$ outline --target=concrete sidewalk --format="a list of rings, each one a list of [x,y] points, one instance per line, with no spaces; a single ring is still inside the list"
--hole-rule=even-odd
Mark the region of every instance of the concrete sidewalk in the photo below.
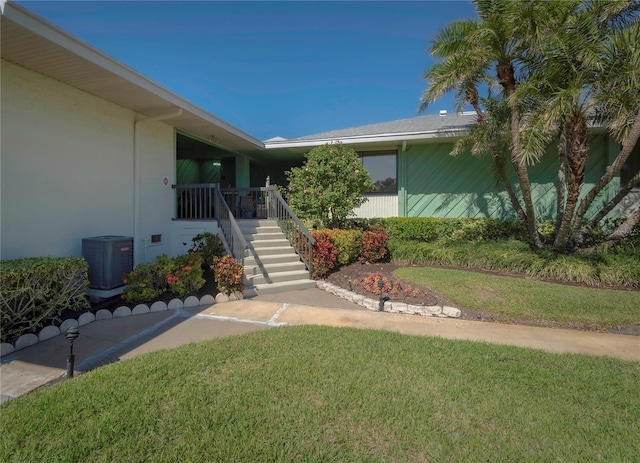
[[[615,357],[625,360],[640,361],[640,337],[570,330],[490,323],[368,311],[357,305],[316,288],[192,308],[186,308],[97,321],[80,327],[80,337],[74,342],[74,352],[76,356],[75,371],[83,372],[111,362],[152,351],[180,346],[188,343],[264,329],[275,326],[315,324],[330,326],[388,330],[413,335],[438,336],[451,339],[461,339],[535,348],[558,353],[577,353]],[[0,369],[1,401],[9,400],[63,377],[66,372],[66,360],[69,350],[69,343],[64,336],[58,336],[3,357]]]

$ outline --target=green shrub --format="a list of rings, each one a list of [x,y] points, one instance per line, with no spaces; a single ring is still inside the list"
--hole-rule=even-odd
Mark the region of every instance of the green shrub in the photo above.
[[[193,237],[191,251],[199,254],[203,260],[203,264],[207,267],[209,267],[225,254],[224,244],[218,235],[213,234],[209,232],[204,232],[206,233],[199,234]]]
[[[360,253],[360,242],[363,232],[357,229],[344,230],[342,229],[332,229],[330,232],[330,240],[337,252],[337,264],[341,266],[355,262],[357,260]]]
[[[140,264],[129,274],[124,275],[123,280],[127,286],[124,290],[120,298],[129,303],[133,303],[154,301],[167,290],[166,275],[161,267],[156,260],[155,262]]]
[[[58,258],[50,257],[14,259],[0,262],[0,311],[1,315],[0,338],[4,341],[9,342],[26,333],[34,333],[53,321],[57,321],[61,315],[68,311],[77,311],[90,307],[85,292],[89,284],[87,276],[88,264],[84,259],[71,257]]]
[[[215,278],[219,291],[226,294],[237,292],[241,292],[244,290],[243,275],[243,268],[242,263],[237,261],[230,255],[225,255],[216,262],[213,267]]]
[[[352,213],[353,209],[363,204],[366,200],[364,193],[372,190],[374,186],[367,170],[363,167],[358,155],[353,148],[337,143],[316,146],[305,155],[306,159],[302,167],[294,167],[286,173],[289,184],[287,188],[287,198],[291,207],[301,219],[320,219],[327,226],[338,226]]]
[[[398,217],[384,219],[383,224],[389,234],[390,239],[411,240],[425,242],[431,242],[444,239],[451,241],[487,241],[518,238],[523,237],[523,227],[516,221],[502,221],[497,219],[483,218],[474,219],[470,218],[445,218],[423,217]]]
[[[437,223],[443,219],[431,218],[421,218],[399,217],[390,218],[384,219],[384,225],[389,235],[389,239],[404,240],[411,240],[427,242],[433,241],[438,238]]]
[[[547,220],[537,225],[539,233],[543,236],[545,241],[551,244],[555,238],[555,221]]]
[[[198,253],[190,253],[173,258],[165,254],[161,255],[153,262],[138,265],[132,272],[124,276],[124,282],[129,285],[122,294],[122,299],[129,303],[151,302],[158,298],[165,293],[180,297],[194,293],[204,285],[203,271],[201,265],[203,260]]]
[[[483,241],[494,241],[515,238],[522,235],[522,229],[519,222],[511,221],[504,221],[496,219],[486,218],[456,218],[442,221],[447,225],[440,224],[439,232],[440,238],[449,236],[452,241],[472,241],[476,242]]]

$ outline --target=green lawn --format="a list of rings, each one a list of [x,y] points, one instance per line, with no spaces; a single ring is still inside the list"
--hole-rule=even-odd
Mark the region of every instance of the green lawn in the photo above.
[[[379,331],[307,326],[278,328],[161,351],[113,364],[6,403],[0,407],[0,458],[3,462],[54,461],[126,462],[130,461],[179,462],[219,461],[224,462],[288,461],[293,462],[449,462],[580,461],[625,462],[640,461],[640,362],[625,362],[609,358],[555,354],[504,346],[401,335]]]
[[[476,272],[427,267],[407,267],[396,270],[395,276],[401,280],[433,289],[460,306],[503,316],[508,319],[547,320],[561,322],[575,322],[607,326],[626,325],[640,322],[640,291],[622,290],[613,290],[564,285],[512,277],[489,275]]]

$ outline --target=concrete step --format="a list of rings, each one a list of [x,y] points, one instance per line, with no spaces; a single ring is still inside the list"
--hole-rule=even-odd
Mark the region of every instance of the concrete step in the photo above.
[[[260,239],[249,241],[247,241],[250,246],[257,250],[260,249],[274,247],[291,247],[289,241],[286,239],[282,238],[280,239],[276,239],[264,240]]]
[[[265,284],[249,285],[245,287],[244,296],[248,298],[260,295],[273,294],[282,292],[300,290],[316,287],[316,282],[308,279],[302,279],[300,280]]]
[[[262,284],[269,284],[282,282],[295,281],[308,278],[308,271],[304,269],[302,270],[276,272],[265,274],[260,274],[248,276],[245,273],[245,277],[249,284],[257,285]]]
[[[282,239],[286,239],[285,235],[280,231],[271,231],[271,229],[267,229],[270,231],[255,230],[255,233],[243,234],[246,241],[249,242],[256,240],[266,241],[273,240]]]
[[[273,246],[271,247],[261,247],[256,249],[255,246],[253,249],[258,257],[261,258],[264,256],[268,256],[284,254],[290,254],[293,252],[295,255],[295,252],[291,246]]]
[[[246,219],[244,220],[237,220],[236,222],[241,230],[250,230],[260,228],[275,228],[280,229],[276,221],[275,220],[261,219]]]
[[[244,259],[245,291],[245,296],[249,297],[261,294],[268,294],[316,287],[315,281],[309,279],[308,271],[274,220],[255,219],[251,220],[238,220],[240,229],[251,250],[252,255]]]
[[[284,272],[302,270],[306,271],[306,268],[303,262],[299,261],[296,255],[296,260],[274,263],[264,263],[260,264],[256,262],[251,265],[247,265],[245,260],[244,274],[249,277],[255,275],[262,274],[263,272],[269,274],[279,272]]]
[[[300,260],[297,254],[293,250],[289,249],[289,251],[271,255],[268,254],[257,257],[252,255],[245,258],[244,262],[245,266],[253,266],[262,264],[265,265],[278,263],[295,262],[299,262]]]

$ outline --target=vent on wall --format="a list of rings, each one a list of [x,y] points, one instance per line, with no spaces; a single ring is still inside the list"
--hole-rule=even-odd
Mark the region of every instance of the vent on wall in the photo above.
[[[82,256],[88,263],[88,276],[90,284],[90,288],[97,289],[107,290],[119,287],[124,285],[123,278],[123,274],[133,271],[133,237],[107,235],[82,239]]]

